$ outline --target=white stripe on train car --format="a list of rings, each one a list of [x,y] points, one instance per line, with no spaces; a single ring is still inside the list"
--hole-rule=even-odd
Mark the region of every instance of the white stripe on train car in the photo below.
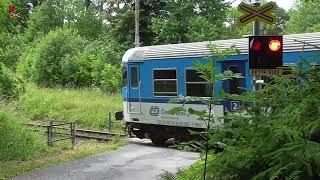
[[[128,107],[128,102],[125,101],[123,105],[124,105],[124,118],[126,122],[130,122],[146,124],[150,124],[163,125],[185,127],[202,128],[206,128],[206,122],[198,120],[198,117],[188,112],[181,112],[175,115],[169,114],[168,111],[175,107],[183,106],[180,104],[162,103],[130,102],[130,105]],[[208,106],[199,104],[185,104],[183,107],[187,109],[190,108],[197,110],[206,110]],[[217,117],[221,117],[223,114],[223,105],[214,105],[212,112],[216,118]],[[218,120],[215,118],[215,122],[213,123],[212,127],[218,126],[224,123],[223,120]],[[131,112],[128,112],[129,108],[131,108]]]

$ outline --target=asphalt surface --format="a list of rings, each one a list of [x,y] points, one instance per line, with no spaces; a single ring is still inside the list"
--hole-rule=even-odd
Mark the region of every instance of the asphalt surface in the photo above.
[[[199,157],[199,153],[188,152],[184,152],[164,147],[154,147],[150,140],[131,139],[129,144],[113,152],[109,152],[86,158],[74,161],[70,161],[66,163],[43,169],[36,170],[23,176],[16,177],[13,179],[20,180],[88,180],[147,180],[160,179],[160,174],[162,174],[166,171],[172,172],[176,172],[178,168],[184,168],[195,162]]]

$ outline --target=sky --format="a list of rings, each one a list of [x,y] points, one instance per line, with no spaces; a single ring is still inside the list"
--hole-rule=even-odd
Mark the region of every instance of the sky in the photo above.
[[[285,9],[286,10],[290,9],[294,4],[294,1],[296,0],[272,0],[277,3],[277,5]],[[231,5],[236,6],[238,6],[240,4],[241,0],[237,0]],[[232,0],[228,0],[230,1]]]

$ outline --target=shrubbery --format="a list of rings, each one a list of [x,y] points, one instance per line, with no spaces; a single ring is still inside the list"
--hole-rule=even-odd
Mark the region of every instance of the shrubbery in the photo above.
[[[207,179],[320,179],[320,90],[320,72],[319,68],[310,66],[310,68],[299,68],[292,70],[290,75],[282,76],[276,78],[263,89],[242,97],[238,97],[232,96],[233,98],[255,100],[253,105],[251,101],[249,108],[240,114],[235,114],[231,116],[235,121],[212,133],[209,144],[213,145],[217,142],[221,142],[227,145],[222,153],[216,154],[214,159],[208,162]],[[202,173],[203,166],[195,166],[188,171],[183,173],[181,177],[192,179],[200,172]]]
[[[81,52],[84,48],[86,41],[79,36],[73,31],[68,29],[58,29],[58,30],[49,32],[47,35],[35,41],[31,47],[22,55],[21,62],[18,66],[18,72],[24,77],[29,80],[38,84],[38,85],[51,86],[61,85],[62,86],[73,85],[77,85],[77,80],[75,76],[74,76],[78,69],[76,61],[73,57],[77,54]]]
[[[0,62],[1,62],[11,69],[14,70],[21,54],[22,54],[24,43],[24,38],[20,35],[16,35],[9,33],[0,33]]]
[[[9,98],[17,98],[24,90],[24,86],[21,80],[19,80],[13,72],[2,63],[0,61],[0,98],[8,99]]]
[[[76,57],[78,64],[80,68],[76,75],[78,79],[81,79],[82,85],[91,86],[95,86],[100,88],[105,91],[110,92],[115,92],[119,90],[121,86],[121,75],[120,62],[123,50],[119,44],[111,39],[107,35],[103,35],[97,40],[93,41],[86,46],[85,50]]]
[[[75,31],[68,29],[58,29],[55,31],[51,31],[45,36],[35,41],[32,45],[22,56],[20,64],[18,66],[18,73],[28,80],[42,86],[49,87],[61,86],[64,87],[84,87],[95,86],[107,91],[112,92],[118,91],[120,87],[121,72],[118,63],[121,58],[119,48],[110,42],[104,39],[94,41],[87,45],[87,41],[80,37]]]
[[[38,137],[23,127],[19,124],[19,120],[10,114],[1,110],[0,111],[0,161],[7,160],[22,160],[27,159],[42,152],[46,150],[46,144]]]

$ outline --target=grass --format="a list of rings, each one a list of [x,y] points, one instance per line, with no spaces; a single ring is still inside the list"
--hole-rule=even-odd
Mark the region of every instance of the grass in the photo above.
[[[175,179],[178,180],[185,180],[189,179],[196,180],[202,180],[203,178],[204,162],[205,164],[204,159],[201,159],[199,160],[190,166],[186,169],[181,171],[177,174]],[[212,175],[213,167],[212,167],[209,165],[207,165],[207,172],[206,179],[215,179]],[[216,155],[210,154],[208,154],[208,162],[206,163],[210,164],[216,157]],[[227,177],[226,179],[228,179]]]
[[[39,88],[32,85],[28,85],[25,94],[21,96],[14,106],[18,106],[18,111],[33,121],[37,121],[43,123],[47,122],[51,119],[62,120],[76,121],[77,125],[77,128],[87,128],[103,130],[108,129],[108,113],[112,111],[112,117],[115,111],[120,111],[123,109],[122,102],[122,98],[120,94],[105,94],[98,90],[93,88],[81,89],[44,88]],[[112,130],[116,132],[122,132],[123,123],[113,120],[113,126]]]
[[[72,160],[74,160],[100,153],[106,152],[118,149],[125,142],[116,140],[105,143],[99,143],[95,141],[88,141],[82,144],[77,146],[73,149],[69,143],[61,142],[59,145],[55,144],[54,148],[48,150],[48,152],[33,158],[31,160],[21,161],[6,161],[0,162],[0,179],[5,179],[16,176],[22,175],[32,170],[39,168],[44,168],[54,164],[56,164]]]
[[[8,111],[2,109],[2,105],[0,105],[0,160],[11,160],[16,159],[23,160],[28,159],[46,150],[46,146],[41,142],[41,136],[38,134],[30,131],[23,126],[20,122],[19,118]]]
[[[21,175],[34,169],[47,167],[54,164],[61,163],[66,161],[78,159],[99,153],[105,152],[116,149],[124,143],[116,140],[108,143],[100,143],[93,141],[86,142],[75,146],[73,149],[68,141],[54,143],[54,148],[47,148],[45,144],[46,139],[43,134],[30,132],[21,125],[21,122],[34,122],[43,124],[48,123],[51,119],[74,121],[76,122],[76,128],[80,128],[104,130],[108,129],[108,112],[122,111],[122,99],[120,94],[105,94],[98,90],[93,88],[81,89],[41,88],[31,85],[27,85],[25,94],[21,95],[19,99],[9,102],[0,101],[0,111],[7,113],[2,119],[8,121],[7,126],[0,126],[1,132],[5,133],[7,137],[0,139],[0,146],[6,151],[0,151],[4,158],[0,159],[0,179],[4,179],[16,176]],[[113,123],[112,132],[123,132],[123,122],[118,122],[113,119]],[[21,156],[8,156],[2,153],[13,154],[15,153]],[[21,141],[14,137],[29,137]],[[30,143],[35,143],[34,148],[28,148]],[[27,136],[24,134],[34,134],[35,138],[30,138],[34,136]],[[21,152],[30,152],[25,155]],[[25,132],[23,133],[15,133],[17,132]],[[9,130],[14,129],[14,131]]]

